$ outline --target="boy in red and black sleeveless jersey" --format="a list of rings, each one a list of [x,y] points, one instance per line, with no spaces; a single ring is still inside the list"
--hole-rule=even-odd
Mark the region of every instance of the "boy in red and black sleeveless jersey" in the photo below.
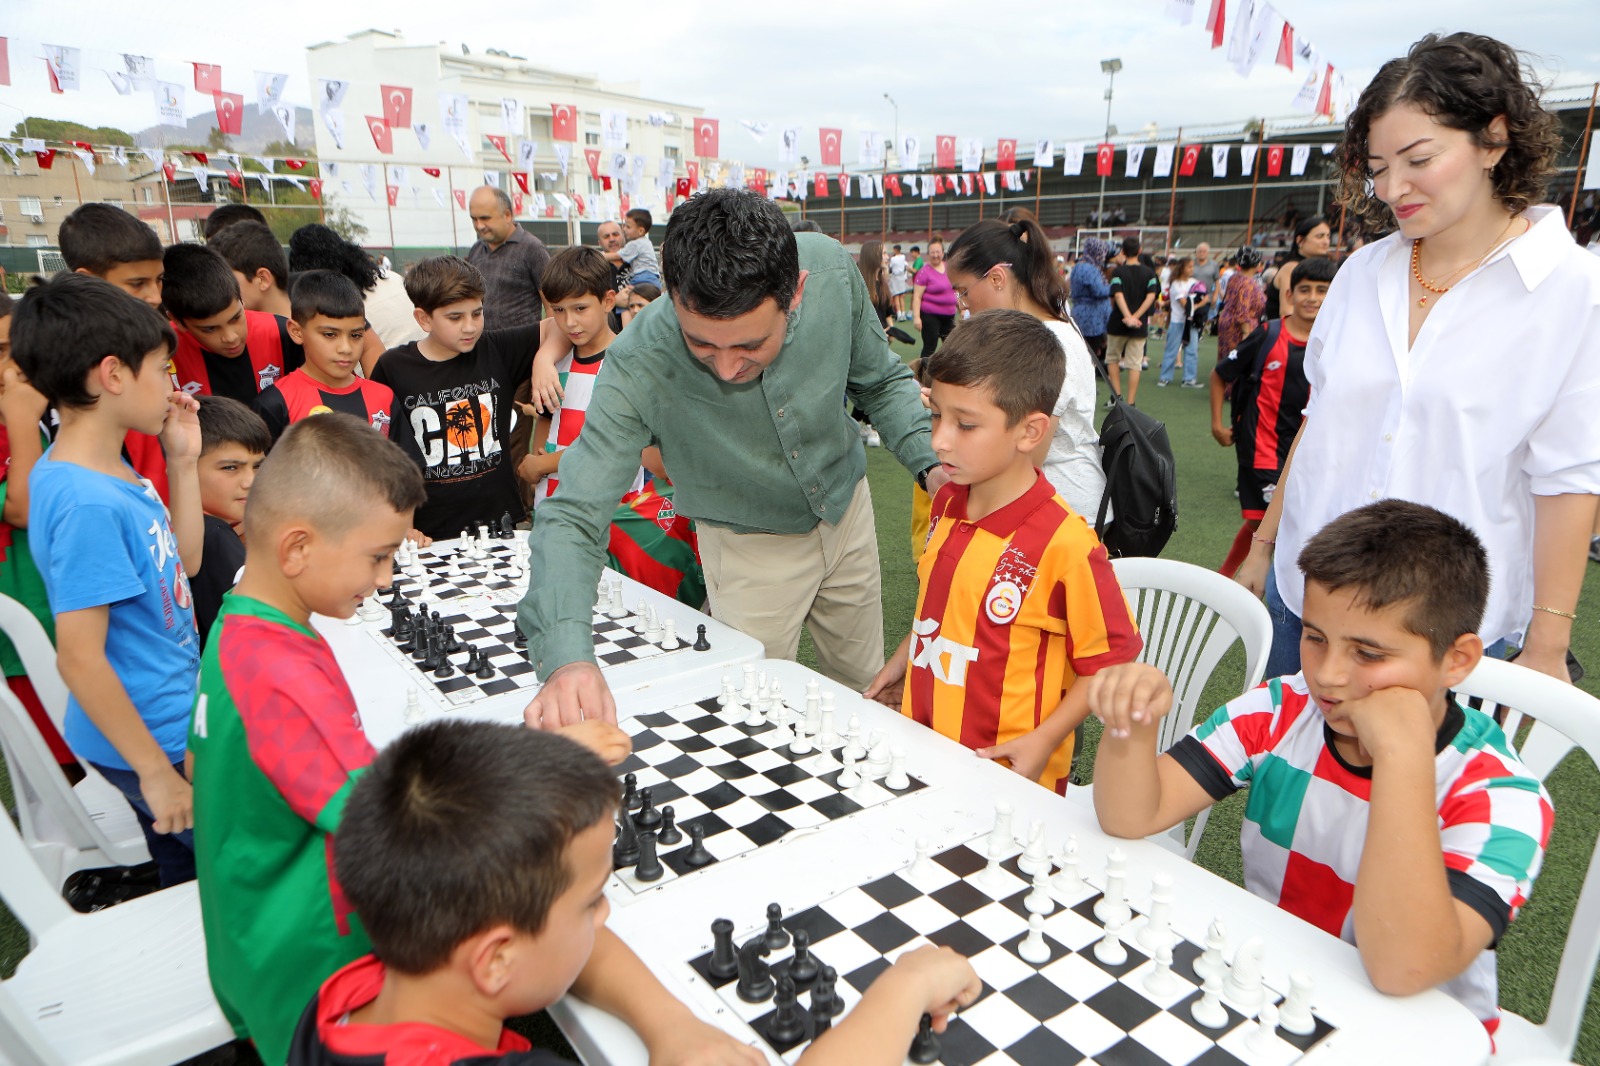
[[[1304,355],[1310,332],[1338,266],[1330,258],[1318,257],[1294,263],[1289,315],[1251,333],[1236,349],[1220,355],[1209,381],[1213,435],[1221,447],[1234,447],[1238,461],[1238,492],[1244,521],[1219,572],[1230,577],[1242,562],[1275,491],[1310,398],[1310,386],[1304,371]],[[1231,424],[1222,423],[1222,402],[1231,388]]]
[[[246,310],[232,269],[218,253],[203,246],[182,244],[169,247],[164,254],[165,277],[161,297],[174,323],[179,342],[172,359],[175,386],[191,395],[207,394],[224,395],[249,405],[257,394],[304,363],[304,351],[289,333],[286,320],[276,315]]]
[[[393,412],[394,391],[386,385],[356,376],[367,325],[361,293],[350,279],[333,271],[315,270],[298,274],[292,288],[289,335],[305,350],[306,365],[263,389],[251,406],[265,419],[274,442],[290,424],[310,415],[336,411],[355,415],[387,436]]]

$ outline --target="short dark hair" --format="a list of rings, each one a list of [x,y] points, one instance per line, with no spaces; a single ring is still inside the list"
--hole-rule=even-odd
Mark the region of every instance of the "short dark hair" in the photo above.
[[[67,272],[31,288],[20,298],[14,311],[11,335],[12,356],[30,383],[56,407],[93,408],[97,399],[86,388],[86,379],[107,355],[116,357],[137,375],[143,372],[161,373],[177,342],[168,320],[146,303],[95,276]],[[147,357],[162,352],[154,367]]]
[[[329,537],[340,537],[372,515],[374,496],[397,512],[412,512],[427,498],[420,469],[401,448],[362,419],[350,414],[331,412],[308,417],[290,425],[277,440],[252,487],[245,522],[247,537],[265,540],[275,528],[298,516]]]
[[[296,323],[305,327],[317,313],[334,319],[360,318],[365,320],[366,315],[362,295],[353,282],[342,274],[328,270],[314,270],[296,274],[291,291],[291,316]]]
[[[1137,257],[1140,253],[1142,245],[1140,239],[1135,236],[1130,236],[1123,239],[1121,243],[1121,248],[1124,255],[1128,257]]]
[[[692,312],[714,318],[727,319],[744,315],[772,299],[787,313],[799,283],[799,258],[795,237],[781,209],[765,197],[749,190],[711,189],[682,203],[671,215],[660,252],[665,291]]]
[[[1008,427],[1036,412],[1050,413],[1058,401],[1065,374],[1065,353],[1053,330],[1028,313],[1007,309],[991,309],[975,314],[956,328],[941,347],[925,361],[929,380],[951,385],[984,388],[991,392],[995,404],[1005,413]]]
[[[626,212],[626,217],[633,222],[647,234],[651,231],[653,224],[653,216],[648,210],[641,208],[633,208]]]
[[[391,970],[418,976],[440,969],[461,942],[502,922],[532,936],[544,929],[552,905],[572,884],[575,873],[567,856],[574,837],[612,816],[620,794],[614,773],[592,752],[560,734],[486,722],[440,720],[409,730],[382,752],[352,790],[333,843],[337,879],[361,919],[376,954]]]
[[[807,218],[795,218],[791,220],[791,228],[795,233],[804,232],[823,232],[821,227],[815,220]]]
[[[1559,120],[1540,103],[1541,85],[1523,55],[1497,39],[1478,34],[1462,32],[1444,36],[1430,33],[1412,45],[1406,56],[1386,62],[1365,88],[1345,125],[1344,135],[1336,155],[1340,171],[1339,200],[1367,229],[1380,232],[1394,226],[1392,210],[1368,190],[1370,167],[1368,157],[1371,123],[1399,104],[1412,103],[1441,125],[1468,133],[1480,148],[1504,147],[1506,151],[1490,173],[1496,198],[1513,214],[1542,199],[1562,143]],[[1494,141],[1488,131],[1492,120],[1503,115],[1507,126],[1506,141]]]
[[[646,282],[641,282],[631,286],[632,294],[640,297],[649,302],[653,302],[661,297],[662,291],[659,286]]]
[[[587,295],[602,298],[615,289],[613,268],[602,252],[595,248],[582,245],[574,245],[561,250],[551,257],[540,276],[540,294],[546,302],[554,303]]]
[[[9,318],[14,310],[15,299],[7,292],[3,289],[0,289],[0,319]]]
[[[295,272],[316,269],[329,269],[344,274],[364,293],[370,291],[376,286],[380,275],[379,266],[363,248],[344,238],[328,227],[319,223],[309,223],[296,230],[290,237],[288,257],[290,271]]]
[[[1482,623],[1490,582],[1488,555],[1475,533],[1459,520],[1430,506],[1397,499],[1385,499],[1342,514],[1313,535],[1296,560],[1306,579],[1332,592],[1353,588],[1357,606],[1376,611],[1398,604],[1405,604],[1404,629],[1427,639],[1437,662],[1461,635],[1476,632]]]
[[[176,244],[167,248],[164,257],[165,277],[162,290],[163,303],[166,309],[180,324],[190,320],[202,320],[219,314],[242,301],[239,285],[226,260],[214,250],[197,244]]]
[[[482,298],[486,290],[481,273],[471,264],[459,256],[448,255],[425,258],[411,265],[404,276],[404,287],[415,308],[430,314],[440,307],[467,299]]]
[[[267,426],[262,417],[246,405],[229,397],[214,395],[201,395],[196,397],[199,404],[198,420],[200,424],[202,441],[201,456],[223,446],[235,443],[250,453],[265,455],[271,448],[271,437]]]
[[[163,259],[163,252],[159,237],[151,227],[126,210],[107,203],[86,203],[73,210],[60,224],[58,240],[61,253],[69,270],[83,270],[100,277],[122,263]]]
[[[266,223],[266,219],[262,212],[253,206],[242,203],[229,203],[217,207],[206,217],[204,228],[204,239],[209,243],[223,230],[236,224],[246,222]]]
[[[1317,256],[1301,260],[1284,269],[1291,269],[1291,289],[1302,282],[1331,283],[1339,268],[1339,264],[1330,258],[1322,256]]]
[[[276,236],[265,223],[239,219],[208,238],[207,244],[227,261],[232,269],[252,279],[262,267],[268,270],[278,288],[287,290],[289,286],[289,265],[287,256]]]

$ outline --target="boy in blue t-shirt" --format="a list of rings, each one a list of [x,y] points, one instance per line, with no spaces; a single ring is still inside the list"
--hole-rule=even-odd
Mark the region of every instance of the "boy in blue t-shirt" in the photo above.
[[[172,329],[156,310],[100,279],[70,273],[26,293],[13,315],[12,356],[33,385],[59,410],[59,437],[36,464],[29,479],[31,543],[56,621],[59,669],[70,692],[65,724],[66,743],[124,793],[134,808],[165,886],[193,878],[192,797],[184,766],[189,716],[195,698],[199,647],[186,572],[199,569],[203,531],[197,470],[201,441],[196,400],[172,389],[164,367],[177,342]],[[159,435],[166,454],[172,506],[172,520],[156,492],[121,456],[122,441],[129,430]]]

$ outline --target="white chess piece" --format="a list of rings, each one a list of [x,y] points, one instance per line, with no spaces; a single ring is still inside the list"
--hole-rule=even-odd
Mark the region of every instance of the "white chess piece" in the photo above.
[[[1124,923],[1118,920],[1106,923],[1103,937],[1094,947],[1093,952],[1096,958],[1101,962],[1111,966],[1120,966],[1128,961],[1128,952],[1120,937]]]
[[[608,618],[615,620],[626,618],[627,611],[623,601],[620,585],[612,584],[609,594],[609,606],[606,612]]]
[[[1078,847],[1075,835],[1069,835],[1059,858],[1060,869],[1052,879],[1051,884],[1054,891],[1063,895],[1071,896],[1082,892],[1086,886],[1078,872]]]
[[[857,760],[864,758],[867,753],[861,742],[862,725],[858,714],[851,713],[845,734],[847,738],[846,752],[851,755]]]
[[[1019,869],[1024,873],[1031,875],[1040,870],[1048,872],[1050,864],[1045,842],[1045,828],[1042,819],[1033,819],[1030,824],[1026,849],[1018,862]]]
[[[1289,974],[1290,990],[1279,1011],[1278,1026],[1287,1032],[1297,1035],[1309,1035],[1314,1031],[1315,1021],[1312,1012],[1313,981],[1309,972],[1297,970]]]
[[[822,745],[819,740],[817,744],[818,753],[809,768],[814,775],[819,776],[829,773],[840,768],[841,764],[834,757],[830,748]]]
[[[1001,865],[1001,856],[989,854],[985,867],[972,876],[971,880],[997,894],[1004,893],[1008,895],[1015,884],[1015,879]]]
[[[1170,927],[1170,913],[1173,900],[1173,882],[1170,875],[1162,872],[1153,877],[1152,900],[1146,925],[1140,929],[1137,938],[1139,945],[1148,952],[1152,952],[1162,943],[1170,944],[1172,939]]]
[[[884,731],[876,728],[872,733],[867,763],[868,776],[874,779],[880,779],[886,776],[889,770],[891,756],[888,739]]]
[[[1247,1036],[1246,1043],[1251,1050],[1260,1053],[1267,1053],[1277,1045],[1276,1029],[1278,1018],[1278,1008],[1268,1000],[1260,1009],[1257,1020],[1257,1024]]]
[[[847,747],[843,753],[843,766],[837,778],[838,785],[842,788],[849,788],[858,784],[861,778],[856,769],[856,758]]]
[[[1127,904],[1125,890],[1126,868],[1126,856],[1119,847],[1114,847],[1108,856],[1105,877],[1105,889],[1101,899],[1095,903],[1093,911],[1096,918],[1108,924],[1115,915],[1120,925],[1129,921],[1130,910]]]
[[[820,723],[817,738],[817,744],[820,750],[829,751],[840,746],[841,739],[836,731],[833,693],[825,693],[821,696],[819,718]]]
[[[721,681],[721,692],[716,699],[717,705],[726,707],[734,696],[733,683],[731,677],[727,675],[723,675]]]
[[[1215,974],[1219,979],[1226,976],[1227,966],[1224,956],[1224,951],[1226,944],[1226,930],[1220,918],[1216,918],[1209,926],[1202,955],[1198,957],[1194,965],[1197,974],[1203,979]]]
[[[1194,1002],[1191,1007],[1191,1016],[1198,1025],[1208,1029],[1220,1029],[1227,1025],[1228,1017],[1227,1011],[1222,1002],[1222,980],[1215,975],[1205,977],[1202,997]]]
[[[357,613],[362,620],[369,622],[376,622],[388,618],[388,611],[383,602],[375,594],[368,597],[363,602]]]
[[[905,770],[906,751],[897,747],[891,749],[890,768],[884,779],[883,783],[886,788],[893,791],[902,791],[910,787],[911,782]]]
[[[811,741],[806,729],[806,724],[803,720],[797,722],[793,740],[789,743],[789,750],[791,754],[800,755],[810,754],[813,749]]]
[[[404,713],[404,722],[408,725],[414,725],[424,720],[425,714],[420,704],[418,690],[414,687],[410,687],[407,692]]]
[[[646,626],[643,636],[649,643],[658,644],[663,640],[664,632],[653,608],[651,608],[647,619]]]
[[[758,676],[758,684],[756,702],[764,715],[770,706],[771,696],[769,682],[765,672],[761,672]]]
[[[648,614],[650,609],[647,603],[641,599],[636,606],[632,619],[628,623],[628,628],[634,632],[642,635],[648,625]]]
[[[414,578],[422,578],[426,572],[420,558],[420,551],[413,551],[410,556],[410,559],[405,571],[408,576]]]
[[[915,842],[914,858],[907,871],[910,876],[917,877],[927,877],[936,872],[934,865],[929,857],[929,843],[926,837],[918,837]]]
[[[748,705],[747,710],[747,714],[742,724],[747,728],[755,729],[764,725],[765,721],[756,703],[752,700]]]
[[[757,695],[756,678],[756,668],[750,664],[745,664],[742,669],[743,673],[743,685],[739,696],[745,703],[751,703],[755,701]]]
[[[776,728],[776,733],[772,740],[773,745],[781,745],[788,742],[791,735],[788,724],[789,717],[787,705],[779,697],[772,705],[769,719]]]
[[[1244,941],[1238,949],[1224,984],[1224,993],[1227,999],[1247,1014],[1252,1013],[1259,1008],[1264,996],[1262,983],[1264,944],[1261,938],[1253,936]]]
[[[1145,976],[1143,982],[1145,988],[1153,997],[1164,998],[1171,995],[1181,987],[1180,983],[1172,969],[1172,950],[1169,944],[1164,943],[1155,949],[1153,968]]]
[[[1027,935],[1019,943],[1017,949],[1018,955],[1025,961],[1037,966],[1048,962],[1051,954],[1048,944],[1044,941],[1044,917],[1038,914],[1032,914],[1029,919]]]
[[[785,709],[785,720],[787,720],[787,713],[788,709],[783,696],[780,682],[775,677],[771,682],[769,690],[770,705],[769,710],[769,716],[775,716],[776,711],[781,707]]]
[[[820,726],[821,702],[819,692],[819,683],[813,679],[807,681],[805,691],[805,714],[807,730],[814,735],[818,733]]]
[[[1025,908],[1028,912],[1048,916],[1055,908],[1055,903],[1048,893],[1049,880],[1048,875],[1049,868],[1047,864],[1034,870],[1031,890],[1023,901]]]
[[[989,856],[1007,855],[1016,848],[1015,841],[1012,835],[1012,817],[1014,808],[1010,801],[1002,799],[995,802],[995,821],[986,841],[986,851]]]
[[[847,793],[852,800],[864,807],[870,805],[883,799],[883,793],[874,787],[871,777],[858,771],[858,781]]]

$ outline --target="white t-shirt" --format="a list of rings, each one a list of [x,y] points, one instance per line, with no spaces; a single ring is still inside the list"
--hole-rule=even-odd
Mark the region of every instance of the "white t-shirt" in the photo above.
[[[414,307],[405,290],[402,276],[392,272],[380,277],[375,286],[364,298],[364,310],[368,320],[386,349],[396,347],[422,339],[427,334],[415,320]]]
[[[902,294],[911,288],[907,277],[908,271],[908,263],[906,257],[902,254],[892,255],[889,261],[889,278],[891,293],[897,295]]]
[[[1166,287],[1166,295],[1170,303],[1172,321],[1181,323],[1186,320],[1187,298],[1197,283],[1197,279],[1172,280]]]
[[[1046,322],[1061,344],[1065,354],[1066,370],[1062,388],[1052,413],[1059,421],[1051,440],[1043,471],[1058,494],[1093,527],[1105,486],[1098,435],[1093,422],[1096,406],[1095,373],[1090,352],[1079,331],[1070,323],[1062,321]]]

